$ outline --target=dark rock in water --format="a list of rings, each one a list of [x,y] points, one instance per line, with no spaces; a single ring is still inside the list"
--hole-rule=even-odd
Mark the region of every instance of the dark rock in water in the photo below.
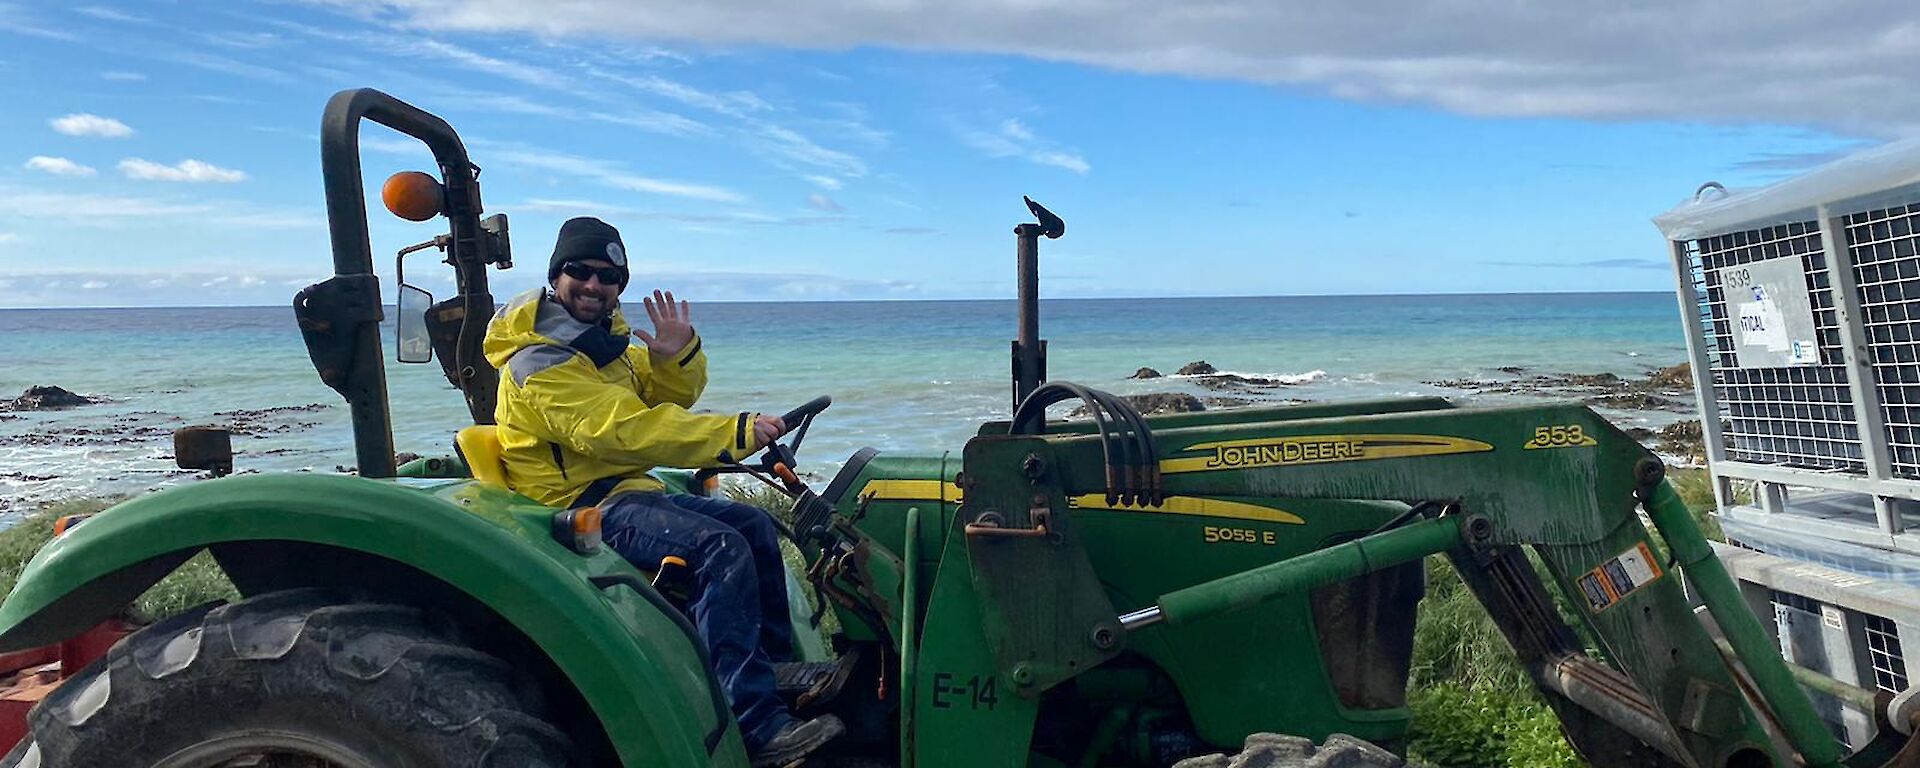
[[[1177,371],[1177,375],[1212,375],[1219,372],[1214,366],[1203,360],[1188,363]]]
[[[1146,393],[1148,394],[1125,395],[1121,398],[1143,415],[1203,411],[1207,408],[1198,397],[1185,393]],[[1090,412],[1083,404],[1068,414],[1068,418],[1079,418],[1088,416]]]
[[[1662,452],[1683,457],[1698,463],[1706,461],[1704,446],[1703,429],[1701,422],[1694,420],[1673,423],[1662,428],[1659,433],[1659,440],[1656,449]]]
[[[1150,367],[1141,367],[1132,375],[1127,378],[1134,379],[1146,379],[1159,378],[1164,375]]]
[[[1471,390],[1475,395],[1508,394],[1554,398],[1578,398],[1591,405],[1630,411],[1658,411],[1692,414],[1696,407],[1691,397],[1684,397],[1692,388],[1689,365],[1681,364],[1652,371],[1646,379],[1627,379],[1612,373],[1569,374],[1559,373],[1530,373],[1520,366],[1506,366],[1498,369],[1504,376],[1492,376],[1483,379],[1467,378],[1424,381],[1428,385],[1450,389]]]
[[[1184,393],[1152,393],[1150,394],[1125,396],[1127,401],[1143,414],[1175,413],[1203,411],[1207,408],[1196,396]]]
[[[1196,378],[1195,383],[1212,390],[1218,391],[1252,393],[1261,390],[1287,386],[1287,383],[1278,380],[1258,377],[1246,377],[1230,374],[1215,374]]]
[[[1610,387],[1620,384],[1622,380],[1619,376],[1611,373],[1599,373],[1595,374],[1571,374],[1566,376],[1565,380],[1568,384],[1576,386],[1601,386]]]
[[[1655,437],[1657,433],[1654,430],[1643,427],[1628,427],[1623,430],[1628,436],[1638,441],[1644,441]]]
[[[419,454],[411,452],[403,452],[395,453],[395,463],[396,467],[421,458]]]
[[[1649,385],[1664,389],[1693,389],[1693,379],[1689,362],[1659,369],[1650,374],[1647,381]]]
[[[0,401],[0,410],[33,411],[56,410],[100,403],[105,400],[77,394],[57,386],[31,386],[21,396],[8,401]]]
[[[1686,405],[1674,400],[1654,394],[1643,392],[1618,392],[1587,398],[1586,402],[1593,405],[1629,410],[1645,411],[1654,410],[1690,410]]]
[[[1209,396],[1201,399],[1202,403],[1209,409],[1220,410],[1251,406],[1262,402],[1246,398],[1219,396]]]

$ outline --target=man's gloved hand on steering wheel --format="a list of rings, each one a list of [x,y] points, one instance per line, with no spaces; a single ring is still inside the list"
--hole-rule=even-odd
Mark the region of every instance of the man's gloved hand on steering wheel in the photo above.
[[[773,443],[786,433],[788,427],[780,417],[763,415],[756,415],[753,427],[757,445],[764,447]]]

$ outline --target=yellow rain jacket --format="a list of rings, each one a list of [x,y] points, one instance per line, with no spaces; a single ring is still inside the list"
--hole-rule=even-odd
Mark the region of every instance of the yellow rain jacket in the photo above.
[[[738,461],[758,448],[752,427],[755,414],[696,414],[688,411],[706,387],[707,363],[698,335],[672,357],[654,358],[644,344],[631,340],[630,328],[616,305],[609,321],[597,326],[577,321],[542,288],[517,295],[493,316],[484,344],[484,355],[500,372],[495,421],[510,488],[551,507],[571,506],[594,481],[613,477],[599,488],[618,482],[606,496],[632,491],[657,491],[663,487],[646,473],[655,466],[692,468],[718,465],[723,451]]]

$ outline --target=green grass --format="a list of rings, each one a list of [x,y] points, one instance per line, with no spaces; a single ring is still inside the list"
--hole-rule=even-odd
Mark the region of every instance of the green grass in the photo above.
[[[1438,768],[1571,768],[1584,765],[1560,736],[1558,720],[1533,687],[1501,633],[1447,561],[1438,557],[1427,560],[1428,590],[1417,620],[1409,705],[1415,717],[1409,743],[1409,759]]]
[[[1585,765],[1564,741],[1555,715],[1534,689],[1496,626],[1443,557],[1428,559],[1429,590],[1417,620],[1413,673],[1408,697],[1415,721],[1409,742],[1410,758],[1437,768],[1572,768]],[[1669,481],[1694,514],[1708,538],[1723,538],[1711,514],[1715,504],[1709,477],[1703,469],[1669,468]]]
[[[135,601],[127,612],[128,617],[138,621],[158,620],[212,600],[230,600],[238,597],[238,593],[208,554],[203,551],[149,589]],[[50,505],[0,533],[0,594],[10,593],[25,565],[35,553],[51,539],[53,522],[63,516],[98,512],[120,501],[116,498],[70,500]]]
[[[1724,535],[1717,521],[1712,515],[1716,505],[1711,478],[1704,468],[1678,468],[1669,466],[1667,476],[1668,482],[1693,513],[1705,536],[1716,541],[1724,541]],[[1749,495],[1743,492],[1736,494],[1735,500],[1744,502]]]

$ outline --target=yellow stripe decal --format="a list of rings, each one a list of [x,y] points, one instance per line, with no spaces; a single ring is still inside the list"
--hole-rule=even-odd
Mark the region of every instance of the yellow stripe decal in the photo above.
[[[867,481],[859,495],[879,500],[920,500],[959,503],[962,497],[960,489],[953,483],[934,480],[880,479]]]
[[[1303,519],[1289,512],[1247,503],[1197,497],[1169,497],[1159,506],[1107,505],[1103,494],[1087,494],[1068,498],[1069,507],[1080,508],[1148,512],[1294,524],[1305,524]],[[860,496],[885,501],[939,501],[958,504],[962,501],[960,489],[953,483],[930,480],[884,479],[869,481],[862,489]]]
[[[1162,474],[1198,472],[1456,454],[1492,451],[1494,446],[1480,441],[1448,436],[1393,434],[1361,434],[1357,435],[1310,435],[1201,443],[1186,447],[1185,451],[1204,451],[1206,455],[1165,459],[1160,464]]]
[[[1246,503],[1199,497],[1167,497],[1159,506],[1107,504],[1103,494],[1086,494],[1068,498],[1068,506],[1076,508],[1120,510],[1247,520],[1299,525],[1305,522],[1301,517],[1282,510]]]

